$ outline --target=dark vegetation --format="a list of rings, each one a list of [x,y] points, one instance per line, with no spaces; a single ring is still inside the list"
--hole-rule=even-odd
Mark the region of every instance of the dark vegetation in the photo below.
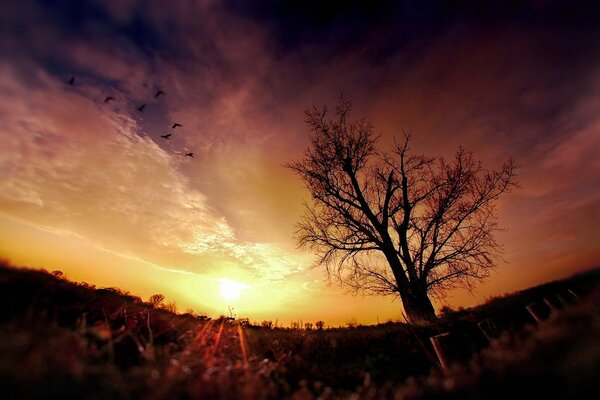
[[[260,325],[224,317],[213,319],[192,313],[176,314],[174,304],[157,295],[146,301],[117,289],[96,289],[89,285],[67,281],[61,274],[2,266],[0,270],[0,387],[2,398],[153,399],[182,398],[344,398],[356,395],[360,398],[453,398],[460,399],[521,397],[582,398],[598,392],[596,382],[600,360],[598,271],[591,272],[494,299],[479,307],[454,311],[446,308],[437,323],[413,327],[399,323],[324,329],[322,322],[304,329],[276,328],[266,320]],[[438,340],[449,369],[442,370],[429,338],[446,332]],[[542,322],[537,323],[525,307],[530,306]],[[555,309],[551,313],[546,300]]]

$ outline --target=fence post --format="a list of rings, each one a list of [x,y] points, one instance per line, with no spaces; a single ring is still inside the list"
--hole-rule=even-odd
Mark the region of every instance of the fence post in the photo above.
[[[443,370],[447,370],[447,364],[444,356],[443,351],[440,345],[439,338],[442,337],[450,335],[447,331],[446,333],[441,334],[430,337],[430,341],[438,358],[440,364]]]
[[[491,342],[492,340],[492,339],[485,330],[483,326],[483,324],[487,322],[488,320],[487,318],[486,320],[478,322],[477,324],[479,328],[482,332],[488,341]]]
[[[555,296],[563,306],[566,306],[567,304],[567,302],[558,294],[555,295]]]
[[[527,310],[535,320],[537,323],[541,323],[542,321],[541,317],[534,311],[532,306],[536,303],[531,303],[525,307]]]
[[[544,303],[548,306],[551,312],[552,312],[558,309],[553,305],[551,303],[547,298],[543,298]]]

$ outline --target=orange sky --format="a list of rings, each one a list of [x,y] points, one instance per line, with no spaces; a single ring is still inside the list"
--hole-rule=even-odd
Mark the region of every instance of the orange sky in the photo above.
[[[182,309],[191,308],[214,316],[227,313],[231,304],[240,316],[281,321],[322,319],[332,325],[353,321],[366,323],[401,318],[399,303],[387,298],[350,296],[334,284],[328,286],[322,268],[311,269],[312,254],[296,249],[293,231],[308,195],[299,179],[281,165],[300,156],[309,142],[303,111],[313,104],[333,104],[340,90],[354,102],[354,116],[372,119],[384,147],[404,130],[412,132],[414,149],[433,155],[449,155],[461,144],[476,153],[487,167],[494,167],[511,154],[520,166],[518,181],[523,187],[502,199],[499,210],[504,257],[493,276],[473,294],[457,291],[446,301],[453,306],[475,305],[492,296],[564,276],[599,264],[600,148],[600,56],[591,44],[599,33],[579,12],[557,22],[562,10],[551,7],[474,15],[468,10],[360,8],[338,14],[332,10],[236,7],[210,2],[165,7],[151,1],[142,11],[138,2],[82,2],[77,10],[47,9],[26,1],[0,10],[8,31],[0,40],[0,256],[16,264],[63,271],[73,280],[123,288],[143,297],[162,292]],[[237,301],[226,301],[218,291],[222,278],[246,284]],[[182,123],[169,142],[161,138],[175,121]],[[74,87],[65,83],[73,75],[77,76]],[[135,109],[142,103],[148,103],[142,114]],[[153,98],[158,87],[167,95]],[[103,103],[108,94],[117,100]],[[193,160],[182,154],[193,150]]]

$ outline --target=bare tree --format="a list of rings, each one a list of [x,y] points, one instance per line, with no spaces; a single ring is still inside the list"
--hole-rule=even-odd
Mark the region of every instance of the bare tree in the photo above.
[[[153,294],[149,299],[148,301],[151,305],[155,307],[159,307],[164,302],[165,298],[165,296],[161,294]]]
[[[305,214],[298,226],[297,237],[299,244],[313,249],[319,256],[318,263],[326,267],[328,274],[354,290],[374,294],[392,294],[400,297],[409,322],[416,323],[436,320],[436,315],[429,296],[443,297],[448,290],[460,286],[469,288],[488,276],[500,247],[493,235],[498,230],[495,203],[499,196],[514,186],[514,163],[510,158],[497,170],[485,170],[469,151],[459,148],[451,160],[410,153],[408,134],[388,152],[378,151],[372,124],[365,120],[349,121],[350,103],[342,98],[336,108],[334,121],[327,118],[327,110],[314,107],[306,112],[306,122],[311,129],[310,145],[302,159],[288,164],[303,180],[312,196],[313,204],[307,204]]]

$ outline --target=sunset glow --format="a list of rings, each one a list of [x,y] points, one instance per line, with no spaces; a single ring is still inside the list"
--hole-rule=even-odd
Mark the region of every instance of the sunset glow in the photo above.
[[[228,279],[220,279],[220,291],[221,297],[225,300],[230,301],[234,301],[238,299],[243,290],[247,288],[247,285],[242,284]]]
[[[598,265],[600,258],[600,87],[598,33],[577,18],[559,29],[544,17],[510,21],[494,10],[481,14],[476,10],[459,16],[442,8],[431,15],[416,2],[410,6],[362,6],[343,14],[294,6],[264,8],[249,2],[125,2],[118,0],[54,8],[27,1],[6,7],[0,18],[8,33],[0,36],[0,257],[13,264],[62,271],[69,279],[126,290],[145,298],[160,292],[180,310],[190,309],[213,316],[227,314],[227,303],[235,302],[237,315],[255,320],[323,320],[333,325],[355,320],[364,323],[402,319],[400,304],[391,298],[356,296],[327,278],[325,267],[314,267],[315,257],[308,249],[298,247],[294,234],[310,195],[297,175],[282,165],[301,157],[309,143],[304,111],[313,105],[334,107],[341,92],[353,102],[352,118],[372,121],[384,150],[405,132],[411,132],[413,150],[433,156],[451,156],[460,145],[473,152],[486,168],[495,168],[510,156],[517,162],[519,187],[498,203],[499,241],[504,251],[490,277],[472,291],[456,290],[434,306],[472,306],[494,296],[565,276]]]

